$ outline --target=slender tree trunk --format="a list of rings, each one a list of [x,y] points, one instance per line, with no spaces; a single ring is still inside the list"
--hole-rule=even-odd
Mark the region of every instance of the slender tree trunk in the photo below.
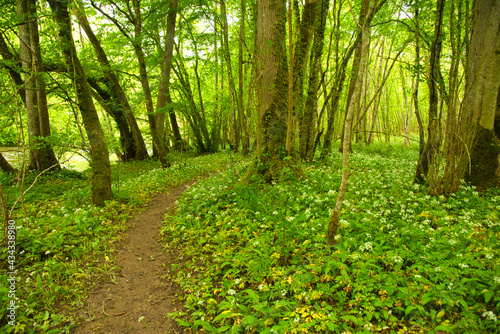
[[[419,134],[419,156],[421,156],[424,150],[425,146],[425,140],[424,127],[419,107],[419,93],[420,71],[420,38],[419,15],[419,0],[415,0],[414,6],[415,28],[415,77],[413,87],[412,98],[414,106],[414,110],[416,118],[418,124]]]
[[[327,237],[329,245],[335,245],[337,241],[336,239],[342,206],[345,196],[350,172],[349,169],[349,159],[351,139],[351,133],[356,104],[360,97],[364,77],[369,53],[370,27],[371,20],[376,13],[385,2],[384,0],[378,3],[374,0],[363,0],[360,18],[361,30],[361,44],[359,56],[359,66],[352,88],[352,95],[349,102],[344,123],[344,128],[342,174],[342,179],[334,209],[330,218],[327,233]]]
[[[438,84],[440,69],[440,60],[442,44],[442,32],[444,5],[444,0],[438,0],[436,14],[434,35],[431,47],[431,51],[429,69],[429,76],[427,81],[429,92],[429,109],[428,116],[427,139],[424,149],[418,160],[416,169],[415,182],[420,183],[424,182],[429,170],[430,166],[434,163],[434,159],[440,145],[439,138],[439,128],[438,107],[439,103],[438,88]]]
[[[125,161],[130,159],[141,160],[149,158],[144,140],[139,128],[137,122],[129,104],[128,99],[122,87],[116,74],[112,69],[106,54],[99,41],[92,30],[88,21],[81,1],[78,1],[77,5],[72,8],[81,26],[84,30],[95,51],[97,58],[101,65],[106,79],[106,84],[113,97],[113,103],[117,105],[114,109],[116,113],[113,117],[115,120],[122,136],[121,142]],[[127,122],[124,124],[117,122]]]
[[[231,63],[231,58],[229,45],[228,26],[227,18],[226,1],[224,0],[220,0],[221,10],[222,25],[223,39],[223,53],[226,63],[228,75],[228,80],[230,95],[231,116],[233,121],[233,134],[234,132],[233,139],[234,137],[233,150],[238,151],[240,143],[240,134],[241,130],[240,124],[242,116],[242,101],[239,100],[236,90],[236,86],[234,80]]]
[[[180,151],[182,144],[182,138],[179,129],[175,112],[172,106],[172,100],[170,94],[170,80],[172,64],[174,43],[176,19],[177,13],[178,0],[171,0],[170,3],[169,12],[167,18],[167,24],[165,40],[165,46],[163,60],[163,65],[161,71],[160,85],[157,103],[157,109],[159,110],[165,107],[165,112],[158,113],[158,116],[168,113],[174,139],[174,150]],[[158,123],[163,124],[162,117],[157,118]]]
[[[92,202],[96,205],[103,206],[107,200],[111,200],[113,196],[111,188],[111,173],[108,148],[105,139],[93,101],[83,68],[77,55],[75,45],[73,40],[67,0],[48,0],[50,6],[57,24],[60,43],[64,59],[69,72],[75,83],[77,98],[83,121],[91,147],[92,169],[92,177],[91,181],[92,195]]]
[[[0,32],[0,53],[5,61],[3,65],[8,71],[11,78],[16,86],[16,90],[23,103],[24,106],[26,106],[26,99],[24,85],[24,81],[21,76],[17,68],[22,66],[16,57],[9,48],[8,44],[4,37],[3,33]]]
[[[318,0],[308,0],[305,4],[298,30],[298,39],[295,46],[294,56],[293,85],[293,114],[298,117],[299,135],[299,152],[301,159],[306,160],[309,141],[309,136],[310,126],[314,127],[314,116],[311,109],[305,110],[304,105],[305,100],[304,95],[304,83],[308,66],[308,60],[310,60],[310,52],[316,25],[316,18],[317,14]],[[312,63],[310,66],[314,66]]]
[[[238,75],[239,79],[238,81],[239,85],[238,90],[239,116],[239,124],[241,129],[241,133],[242,149],[243,154],[248,154],[250,146],[250,139],[247,118],[249,117],[244,114],[244,109],[243,105],[245,76],[244,69],[244,45],[246,36],[245,35],[246,2],[246,0],[240,0],[240,9],[241,13],[239,25],[239,40],[238,47],[239,45],[238,60]]]
[[[134,15],[134,39],[131,41],[138,61],[141,83],[143,90],[151,135],[153,140],[153,144],[155,145],[158,152],[158,157],[163,168],[168,168],[171,164],[168,159],[166,150],[158,132],[158,128],[155,113],[149,81],[147,72],[145,56],[142,46],[142,20],[140,0],[132,0]]]
[[[309,75],[309,81],[306,100],[304,108],[303,120],[300,138],[300,146],[299,151],[303,160],[312,161],[314,157],[315,147],[315,124],[317,116],[318,102],[318,92],[320,88],[320,82],[321,64],[324,42],[324,38],[326,23],[329,7],[329,0],[320,0],[319,3],[317,19],[313,45],[312,46],[312,54]]]

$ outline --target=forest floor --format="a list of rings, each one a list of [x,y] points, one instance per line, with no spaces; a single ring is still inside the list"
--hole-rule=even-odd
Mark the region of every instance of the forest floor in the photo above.
[[[165,316],[183,306],[175,302],[176,296],[182,293],[181,289],[169,281],[166,274],[170,267],[172,260],[170,256],[166,254],[158,240],[160,227],[166,214],[174,210],[175,203],[181,194],[187,189],[187,185],[194,182],[190,182],[171,189],[166,193],[160,193],[150,202],[145,210],[126,222],[129,227],[127,235],[117,251],[115,265],[119,268],[114,280],[102,281],[91,291],[79,315],[84,320],[73,333],[178,333],[182,332],[174,320]]]

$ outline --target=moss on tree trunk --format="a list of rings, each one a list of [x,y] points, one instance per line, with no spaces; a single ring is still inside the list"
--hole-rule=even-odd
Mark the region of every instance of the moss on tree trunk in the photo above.
[[[491,187],[496,187],[500,185],[499,173],[500,143],[493,130],[489,130],[479,126],[476,134],[475,141],[476,143],[471,153],[471,159],[470,174],[466,175],[466,180],[476,187],[481,191]]]

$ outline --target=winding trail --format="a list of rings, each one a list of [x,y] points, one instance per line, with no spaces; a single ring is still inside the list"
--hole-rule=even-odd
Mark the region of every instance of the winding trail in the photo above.
[[[165,316],[169,313],[183,306],[174,302],[176,295],[182,293],[179,287],[173,286],[167,278],[167,272],[170,268],[171,257],[167,255],[158,241],[159,235],[159,229],[166,213],[174,210],[175,202],[193,181],[177,187],[169,189],[167,193],[158,194],[148,205],[145,211],[140,213],[126,222],[130,227],[116,254],[116,262],[112,265],[121,268],[114,281],[102,281],[90,292],[84,306],[79,315],[83,320],[73,333],[77,334],[100,333],[183,333],[174,320]]]

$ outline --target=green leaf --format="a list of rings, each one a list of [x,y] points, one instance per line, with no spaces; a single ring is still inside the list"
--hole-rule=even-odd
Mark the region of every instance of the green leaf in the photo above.
[[[490,301],[494,294],[494,291],[488,290],[487,289],[484,293],[484,298],[486,303],[488,303]]]
[[[218,333],[222,333],[227,331],[227,330],[231,328],[232,327],[225,325],[227,326],[223,326],[219,328],[218,328],[217,332],[218,330]]]
[[[405,312],[405,316],[408,316],[412,311],[416,309],[416,306],[414,305],[410,305],[406,308]]]

